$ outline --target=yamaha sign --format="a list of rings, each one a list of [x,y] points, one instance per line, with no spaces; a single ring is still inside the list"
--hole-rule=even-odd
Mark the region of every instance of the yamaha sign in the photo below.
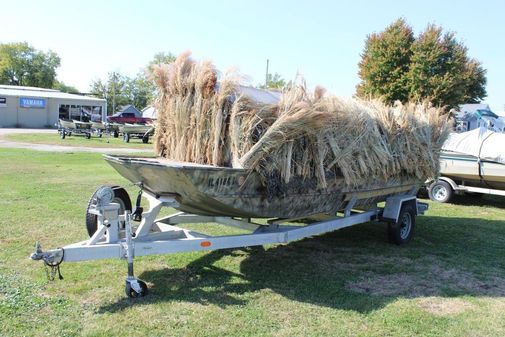
[[[20,97],[20,107],[25,108],[37,108],[44,109],[46,105],[46,103],[45,99],[38,98],[34,98]]]

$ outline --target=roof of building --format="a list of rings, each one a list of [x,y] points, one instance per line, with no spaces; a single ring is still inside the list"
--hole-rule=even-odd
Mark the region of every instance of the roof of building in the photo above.
[[[273,104],[277,103],[280,99],[282,95],[281,91],[260,89],[249,86],[236,85],[236,91],[238,95],[244,95],[257,102],[260,102],[266,104]]]
[[[105,99],[81,95],[66,93],[57,90],[51,89],[33,87],[17,86],[4,85],[0,85],[0,95],[7,96],[25,96],[34,97],[51,98],[55,98],[75,100],[81,100],[101,102],[105,102]]]
[[[154,106],[146,106],[142,111],[142,117],[147,118],[156,118],[156,110]]]
[[[468,120],[474,117],[478,119],[482,117],[486,117],[499,118],[494,112],[492,112],[488,104],[463,104],[459,106],[459,110],[458,117],[464,120]]]
[[[459,105],[459,111],[463,112],[464,113],[471,112],[475,112],[478,110],[486,110],[491,111],[491,110],[488,104],[479,104],[475,103],[477,104],[463,104]]]
[[[140,116],[142,115],[141,112],[133,105],[129,104],[127,105],[121,106],[118,112],[120,113],[127,112],[131,113],[135,113],[136,116]]]

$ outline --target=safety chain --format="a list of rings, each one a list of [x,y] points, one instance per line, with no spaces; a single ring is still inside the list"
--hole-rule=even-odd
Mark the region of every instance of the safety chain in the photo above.
[[[50,262],[46,259],[43,259],[44,263],[45,270],[47,278],[50,281],[54,281],[56,273],[58,273],[58,276],[59,280],[63,280],[63,277],[61,273],[60,266],[64,258],[64,249],[62,248],[58,248],[61,249],[62,253],[61,259],[57,262]]]

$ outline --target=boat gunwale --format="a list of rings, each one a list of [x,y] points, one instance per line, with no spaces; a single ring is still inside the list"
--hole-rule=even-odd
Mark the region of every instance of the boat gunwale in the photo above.
[[[139,164],[151,166],[181,168],[193,170],[203,170],[201,169],[212,171],[228,171],[247,174],[254,172],[250,169],[238,168],[234,168],[222,166],[213,166],[206,164],[201,164],[186,162],[174,161],[172,166],[169,162],[159,161],[159,157],[143,156],[129,156],[109,154],[104,154],[103,156],[106,161],[117,162],[122,164],[125,163]]]

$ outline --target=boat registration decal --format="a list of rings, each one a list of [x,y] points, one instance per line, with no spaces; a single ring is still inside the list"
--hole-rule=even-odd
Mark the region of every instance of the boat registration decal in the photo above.
[[[211,187],[216,189],[217,190],[221,190],[227,187],[233,186],[234,180],[231,176],[229,177],[228,177],[209,178],[208,183],[208,187]]]

